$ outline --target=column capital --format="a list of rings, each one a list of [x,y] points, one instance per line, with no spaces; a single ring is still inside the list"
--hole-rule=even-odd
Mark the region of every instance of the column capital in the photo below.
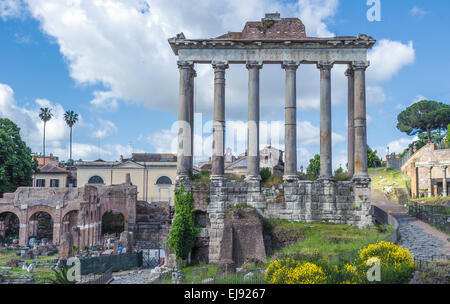
[[[193,71],[194,62],[192,61],[177,61],[178,68],[181,69],[192,69]]]
[[[252,61],[247,61],[246,64],[246,68],[249,69],[261,69],[263,65],[263,63],[262,62]]]
[[[298,68],[300,64],[298,62],[292,61],[284,61],[282,64],[282,68],[286,70],[297,70],[297,68]]]
[[[349,66],[345,72],[345,76],[348,77],[353,77],[354,75],[354,71],[351,65],[349,65]]]
[[[351,65],[353,70],[364,70],[364,71],[369,67],[370,63],[369,61],[356,61],[351,63],[353,64]]]
[[[317,63],[317,68],[321,70],[331,70],[333,68],[334,62],[322,61],[321,61]]]
[[[212,64],[213,69],[216,70],[224,70],[229,68],[228,62],[213,61]]]
[[[197,73],[195,69],[192,67],[191,73],[191,77],[195,78],[196,76],[197,78]]]

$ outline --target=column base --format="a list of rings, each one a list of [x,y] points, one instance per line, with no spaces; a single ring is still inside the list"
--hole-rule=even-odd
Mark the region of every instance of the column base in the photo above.
[[[318,181],[334,181],[334,177],[332,176],[320,176],[318,179]]]
[[[222,181],[228,179],[224,176],[226,175],[211,175],[210,178],[211,181]]]
[[[291,183],[299,180],[299,177],[296,175],[284,175],[283,177],[283,181],[287,183]]]

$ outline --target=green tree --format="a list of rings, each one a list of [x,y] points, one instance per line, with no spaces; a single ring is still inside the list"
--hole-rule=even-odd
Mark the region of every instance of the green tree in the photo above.
[[[32,180],[32,174],[37,171],[37,161],[32,159],[31,150],[22,140],[20,136],[20,129],[9,119],[0,119],[0,197],[2,197],[4,193],[9,193],[14,192],[19,186],[31,186]]]
[[[201,228],[197,226],[195,222],[193,197],[191,192],[185,191],[185,187],[182,185],[175,193],[175,217],[170,230],[168,242],[170,247],[174,252],[177,258],[186,259],[194,245],[196,237]]]
[[[376,150],[372,150],[368,145],[367,149],[367,153],[368,167],[370,168],[374,168],[381,167],[381,159],[378,157],[377,152]]]
[[[69,126],[70,130],[70,156],[69,161],[72,165],[73,162],[72,157],[72,129],[75,123],[76,124],[78,120],[78,114],[74,113],[74,111],[70,110],[71,111],[66,111],[64,115],[64,119],[67,125]]]
[[[51,109],[47,108],[40,108],[39,118],[44,122],[43,139],[43,148],[44,166],[45,164],[45,156],[46,158],[45,151],[45,138],[46,128],[46,124],[53,116],[52,112],[51,114]]]
[[[428,141],[428,137],[427,133],[419,133],[418,136],[418,140],[414,141],[398,156],[403,157],[404,157],[409,150],[413,150],[415,147],[416,151],[417,151],[426,145],[427,145]],[[434,131],[436,132],[431,132],[431,142],[434,143],[440,143],[442,140],[444,136],[443,135],[439,135],[438,132]]]
[[[313,159],[310,159],[309,164],[307,168],[307,174],[310,175],[315,176],[319,176],[320,174],[320,155],[315,155]]]
[[[428,142],[431,143],[431,133],[433,130],[437,130],[450,123],[450,106],[445,104],[433,101],[423,100],[412,105],[399,114],[397,128],[401,131],[411,136],[420,133],[427,132]]]
[[[263,168],[260,170],[261,182],[263,184],[270,178],[272,174],[269,168]]]
[[[447,127],[447,131],[446,140],[447,144],[450,144],[450,124],[449,123]]]

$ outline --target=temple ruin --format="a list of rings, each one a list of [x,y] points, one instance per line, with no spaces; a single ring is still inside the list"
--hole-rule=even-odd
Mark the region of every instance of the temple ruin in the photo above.
[[[178,58],[178,67],[180,72],[177,183],[190,187],[188,173],[193,167],[194,86],[195,64],[209,64],[214,70],[214,106],[212,170],[208,211],[210,226],[207,230],[209,237],[209,262],[217,262],[222,238],[225,212],[228,208],[239,203],[245,203],[255,208],[265,217],[299,221],[325,221],[355,225],[360,227],[369,226],[372,222],[370,214],[370,179],[368,175],[366,121],[366,95],[365,72],[368,67],[367,52],[376,42],[372,37],[360,34],[356,37],[344,37],[322,38],[308,37],[302,21],[297,18],[280,18],[280,14],[267,14],[261,21],[247,22],[242,32],[233,32],[211,39],[188,39],[181,33],[168,40],[173,52]],[[260,72],[265,64],[279,64],[286,72],[285,99],[285,151],[284,184],[267,196],[261,190],[259,170]],[[297,117],[296,72],[304,64],[315,64],[320,71],[320,178],[316,181],[299,181],[297,173],[297,136],[296,131]],[[225,74],[230,64],[245,64],[248,71],[248,128],[247,173],[245,181],[226,180],[224,172],[225,122]],[[332,165],[331,94],[331,69],[338,64],[347,65],[348,89],[348,173],[354,178],[349,182],[337,182],[333,180]]]

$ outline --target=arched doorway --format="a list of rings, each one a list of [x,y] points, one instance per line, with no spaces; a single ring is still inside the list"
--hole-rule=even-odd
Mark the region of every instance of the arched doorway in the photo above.
[[[34,238],[38,241],[45,239],[49,242],[53,242],[53,219],[49,213],[42,211],[34,213],[30,218],[29,223],[30,228],[29,229],[29,239]]]
[[[63,233],[70,232],[72,232],[72,228],[78,226],[78,214],[79,214],[78,210],[72,210],[64,215],[62,223],[63,223]]]
[[[19,219],[17,215],[11,212],[5,212],[0,214],[0,243],[6,242],[9,243],[11,242],[15,239],[19,239],[20,220]]]
[[[117,236],[119,236],[121,232],[125,231],[125,223],[123,214],[118,212],[111,211],[107,211],[103,214],[102,219],[102,225],[101,234],[102,236],[106,234],[113,234]]]
[[[160,176],[157,180],[155,184],[158,186],[158,201],[161,202],[169,202],[170,204],[170,193],[172,184],[173,184],[171,179],[169,177],[165,176]]]

